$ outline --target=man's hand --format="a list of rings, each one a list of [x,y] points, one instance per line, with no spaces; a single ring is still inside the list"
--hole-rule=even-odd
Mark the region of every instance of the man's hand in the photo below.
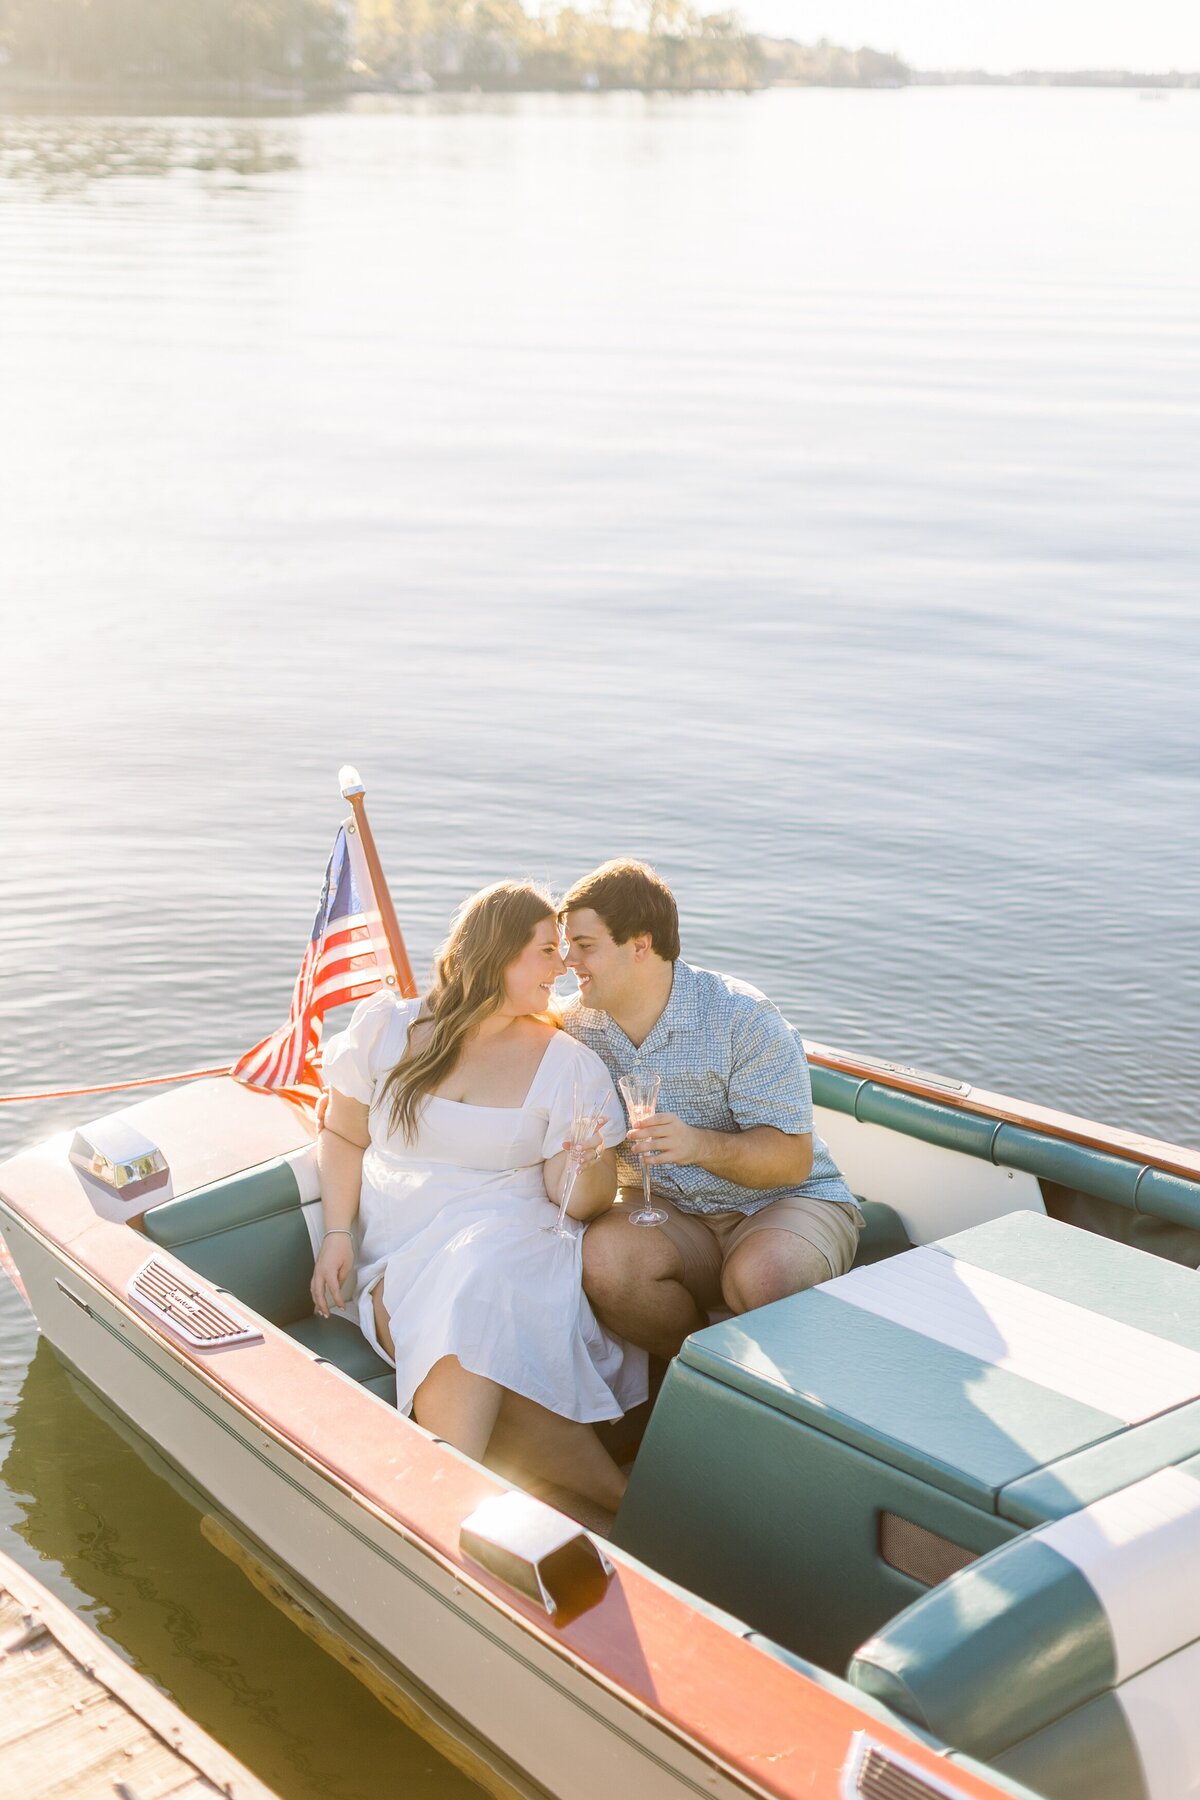
[[[328,1318],[331,1305],[338,1308],[344,1303],[343,1290],[351,1275],[354,1261],[353,1243],[349,1233],[337,1232],[327,1236],[322,1244],[315,1263],[311,1286],[315,1312],[322,1318]]]
[[[690,1126],[671,1114],[657,1114],[640,1125],[629,1128],[629,1146],[650,1165],[696,1166],[736,1185],[759,1190],[800,1185],[808,1179],[812,1166],[812,1140],[810,1134],[786,1134],[774,1127],[756,1126],[728,1133]]]
[[[702,1162],[705,1143],[712,1135],[685,1123],[676,1116],[664,1113],[654,1115],[643,1123],[629,1128],[629,1141],[635,1152],[649,1164],[672,1164],[678,1166],[688,1166]]]
[[[330,1088],[322,1087],[315,1105],[314,1114],[318,1134],[325,1128],[325,1121],[330,1102]]]

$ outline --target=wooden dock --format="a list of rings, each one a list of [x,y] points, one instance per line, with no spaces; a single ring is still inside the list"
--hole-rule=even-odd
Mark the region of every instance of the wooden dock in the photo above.
[[[273,1800],[272,1793],[107,1646],[88,1626],[5,1554],[0,1553],[0,1797],[4,1800],[186,1800]]]

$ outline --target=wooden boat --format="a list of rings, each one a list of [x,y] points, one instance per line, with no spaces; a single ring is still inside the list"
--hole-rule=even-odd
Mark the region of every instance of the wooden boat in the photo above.
[[[205,1079],[60,1135],[0,1165],[0,1228],[42,1328],[59,1356],[205,1497],[217,1530],[250,1574],[493,1795],[804,1800],[965,1800],[1040,1792],[1054,1800],[1182,1800],[1200,1793],[1200,1720],[1189,1698],[1200,1672],[1200,1154],[896,1065],[809,1045],[818,1127],[869,1215],[857,1267],[839,1281],[696,1333],[667,1371],[653,1408],[625,1422],[631,1486],[607,1540],[505,1483],[394,1412],[390,1372],[347,1321],[314,1319],[308,1292],[320,1207],[312,1125],[300,1108],[227,1079]]]
[[[0,1552],[0,1794],[7,1796],[53,1795],[69,1796],[173,1794],[182,1799],[270,1800],[271,1792],[97,1637],[75,1614],[9,1557]]]

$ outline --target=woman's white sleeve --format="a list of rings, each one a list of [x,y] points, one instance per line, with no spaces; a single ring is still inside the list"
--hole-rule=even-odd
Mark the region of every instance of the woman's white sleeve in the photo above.
[[[582,1083],[589,1106],[606,1117],[607,1122],[602,1129],[602,1138],[606,1147],[613,1148],[623,1141],[627,1133],[625,1114],[604,1064],[598,1056],[585,1046],[575,1043],[573,1047],[574,1054],[562,1057],[562,1066],[549,1100],[549,1116],[542,1154],[546,1159],[560,1152],[568,1136],[572,1118],[575,1084]]]
[[[329,1039],[324,1052],[322,1070],[325,1084],[363,1104],[371,1105],[379,1078],[390,1070],[403,1050],[404,1034],[399,1016],[418,1003],[398,1003],[392,994],[383,992],[359,1003],[346,1028]]]

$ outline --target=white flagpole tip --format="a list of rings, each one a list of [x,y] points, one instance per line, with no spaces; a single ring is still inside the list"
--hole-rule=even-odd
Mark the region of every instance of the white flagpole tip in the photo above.
[[[357,771],[352,765],[345,765],[339,771],[339,784],[342,798],[348,799],[355,795],[365,793],[365,787]]]

